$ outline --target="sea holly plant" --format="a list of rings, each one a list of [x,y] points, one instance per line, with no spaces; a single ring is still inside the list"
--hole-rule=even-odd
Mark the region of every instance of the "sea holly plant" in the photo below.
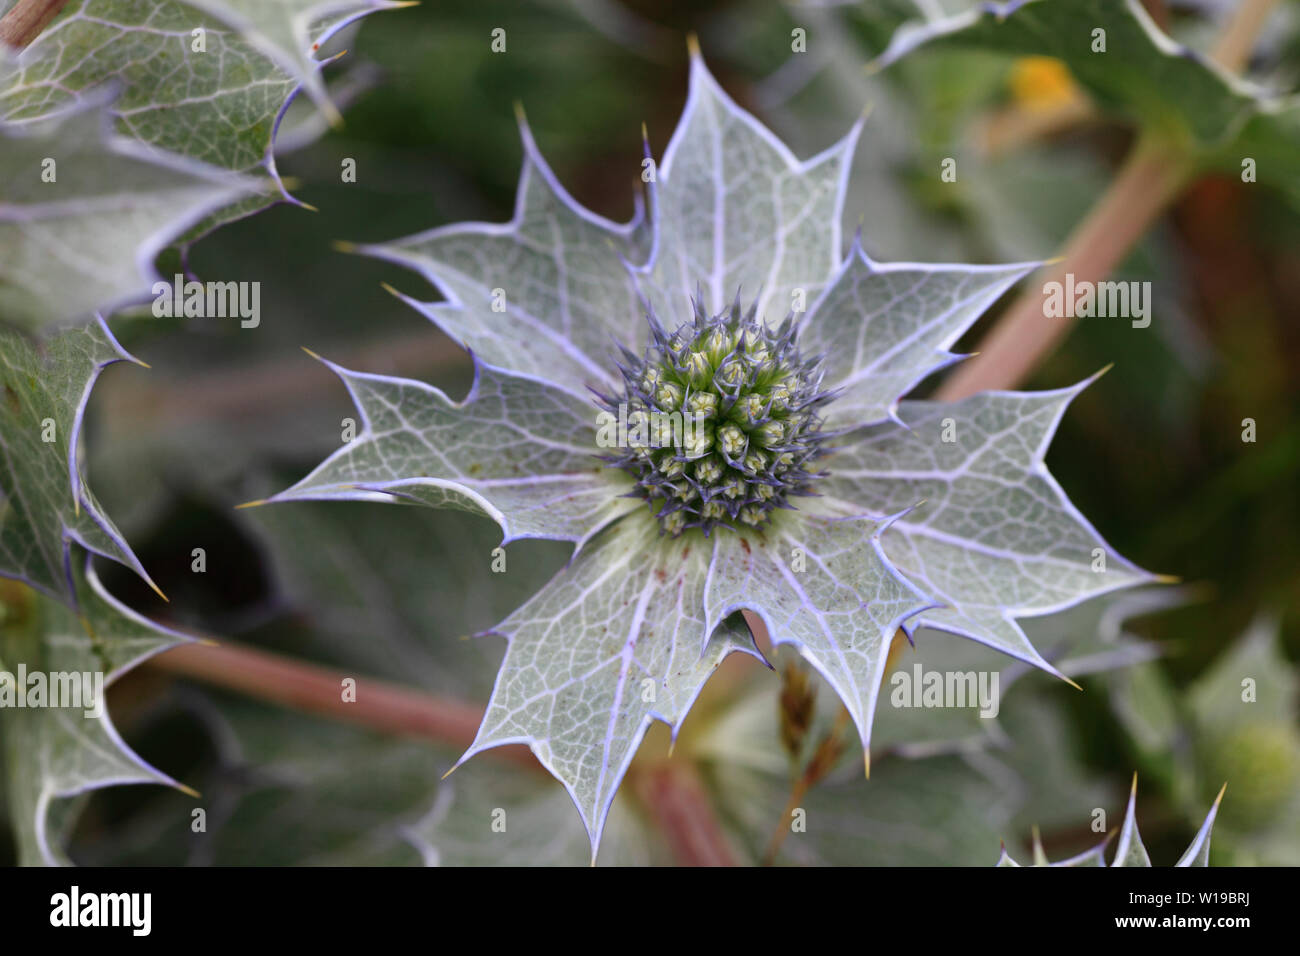
[[[573,542],[570,565],[492,631],[508,639],[506,654],[478,734],[460,761],[506,743],[525,743],[570,792],[596,849],[616,790],[651,722],[666,722],[675,735],[714,668],[733,651],[762,656],[741,612],[762,621],[774,644],[790,644],[840,695],[868,755],[872,722],[893,638],[925,626],[965,637],[1055,674],[1016,620],[1051,613],[1098,594],[1154,580],[1114,551],[1073,507],[1043,465],[1046,448],[1068,404],[1086,384],[1044,393],[987,392],[959,402],[899,401],[921,381],[960,359],[950,349],[975,320],[1037,263],[991,266],[876,263],[840,233],[847,172],[860,126],[820,155],[804,162],[722,91],[695,51],[685,112],[659,164],[646,149],[647,211],[621,226],[584,209],[560,186],[521,121],[525,157],[514,218],[504,225],[454,225],[359,250],[409,266],[436,285],[445,302],[406,301],[472,351],[476,381],[461,402],[418,381],[334,368],[353,396],[362,424],[357,436],[275,500],[354,499],[453,507],[493,517],[509,541],[531,536]]]
[[[5,454],[0,459],[0,575],[20,580],[74,607],[77,603],[75,557],[78,547],[126,564],[152,585],[147,572],[89,488],[81,459],[81,432],[89,396],[103,368],[118,363],[135,361],[118,343],[101,318],[94,323],[60,332],[38,350],[21,333],[0,329],[0,440]]]
[[[61,847],[76,817],[78,798],[98,788],[137,783],[157,783],[187,789],[143,760],[124,743],[114,726],[103,698],[105,689],[143,659],[193,639],[154,624],[113,598],[104,588],[85,554],[70,569],[76,591],[76,610],[8,581],[0,581],[0,699],[5,705],[3,755],[20,862],[25,865],[57,865],[69,862]],[[31,695],[33,685],[20,677],[34,674],[71,676],[79,680],[80,700],[77,707],[69,707],[66,700],[15,703],[15,695]],[[54,695],[56,684],[50,675],[46,693]]]
[[[328,106],[314,54],[345,24],[373,10],[403,6],[378,0],[340,5],[303,1],[251,6],[248,22],[237,15],[240,4],[137,3],[130,0],[31,1],[1,6],[0,39],[0,577],[24,583],[0,582],[0,669],[12,694],[14,672],[83,674],[110,683],[144,658],[188,639],[176,632],[155,626],[110,596],[88,563],[91,554],[111,558],[156,585],[88,486],[82,438],[88,401],[100,373],[111,364],[136,361],[120,345],[106,322],[115,312],[158,295],[159,256],[219,224],[289,197],[275,170],[272,143],[296,90],[305,85],[319,104]],[[81,718],[52,705],[3,720],[3,765],[23,863],[66,862],[60,845],[78,800],[61,800],[122,782],[175,783],[140,760],[115,732],[100,699],[97,713]]]
[[[197,161],[160,153],[113,131],[107,96],[102,93],[36,122],[0,124],[5,182],[0,215],[0,312],[8,322],[33,330],[54,324],[88,320],[99,309],[104,314],[147,299],[155,282],[162,279],[155,265],[158,255],[178,236],[214,212],[261,191],[258,182]]]

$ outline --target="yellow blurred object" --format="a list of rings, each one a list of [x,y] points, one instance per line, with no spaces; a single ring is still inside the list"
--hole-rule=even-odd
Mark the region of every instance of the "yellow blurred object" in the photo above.
[[[1052,57],[1032,56],[1019,59],[1013,64],[1008,82],[1011,92],[1019,105],[1032,110],[1054,110],[1075,100],[1079,94],[1079,89],[1063,61]]]

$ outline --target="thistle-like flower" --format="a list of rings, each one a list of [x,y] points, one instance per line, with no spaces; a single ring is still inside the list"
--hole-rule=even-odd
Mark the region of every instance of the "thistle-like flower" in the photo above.
[[[607,456],[609,463],[628,472],[636,481],[635,494],[648,500],[663,531],[675,537],[690,528],[700,528],[706,536],[715,528],[762,527],[776,507],[788,507],[787,496],[805,494],[815,476],[806,469],[822,452],[823,433],[817,408],[832,396],[820,388],[819,361],[803,361],[796,347],[793,316],[773,330],[757,318],[754,307],[743,312],[738,297],[729,308],[711,318],[696,298],[693,319],[670,334],[649,315],[650,342],[642,358],[624,348],[627,364],[620,366],[625,386],[619,400],[600,395],[603,406],[612,416],[622,412],[642,426],[643,435],[620,456]]]
[[[508,225],[458,224],[361,250],[413,267],[438,287],[446,301],[408,302],[473,351],[476,381],[462,403],[420,382],[335,369],[353,394],[364,426],[360,434],[276,500],[355,497],[476,510],[500,523],[506,543],[525,536],[572,541],[575,557],[545,588],[493,630],[509,643],[483,723],[466,756],[507,743],[525,743],[571,793],[596,847],[619,783],[653,719],[677,729],[714,667],[733,650],[762,657],[739,611],[761,617],[774,644],[792,644],[841,696],[866,746],[892,640],[926,627],[968,637],[1054,673],[1015,620],[1056,611],[1100,593],[1153,579],[1112,550],[1069,503],[1042,463],[1047,443],[1079,386],[1046,393],[987,393],[953,403],[898,400],[926,377],[959,359],[948,350],[985,309],[1038,263],[997,266],[879,264],[854,240],[845,256],[840,228],[848,171],[858,131],[805,163],[725,95],[695,54],[686,110],[660,165],[645,151],[650,213],[621,226],[579,207],[550,172],[521,120],[525,157],[515,216]],[[620,419],[618,448],[604,440],[612,416]]]

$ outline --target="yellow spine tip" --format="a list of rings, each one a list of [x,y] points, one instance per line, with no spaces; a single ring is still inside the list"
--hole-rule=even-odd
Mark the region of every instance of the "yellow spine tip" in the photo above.
[[[1214,806],[1217,808],[1223,798],[1226,791],[1227,781],[1225,781],[1222,786],[1214,802]]]
[[[330,246],[337,252],[349,254],[355,252],[358,248],[356,244],[346,240],[333,240]]]
[[[176,789],[188,796],[194,799],[198,799],[202,796],[198,791],[184,784],[178,782],[176,785]]]
[[[166,603],[170,603],[169,600],[163,592],[152,580],[146,579],[147,582],[151,589]]]
[[[1183,578],[1177,575],[1162,574],[1158,574],[1154,576],[1155,583],[1166,584],[1179,584],[1183,583]]]
[[[235,510],[239,510],[262,506],[267,503],[267,499],[258,499],[239,504],[235,506]]]
[[[334,105],[326,99],[318,105],[321,111],[325,117],[330,127],[335,130],[343,129],[344,123],[342,115]],[[347,53],[346,49],[332,59],[337,60]]]
[[[322,362],[321,356],[309,348],[303,346],[299,346],[306,354],[315,359]]]
[[[299,200],[298,203],[299,207],[309,212],[318,213],[320,212],[319,208],[309,203]]]
[[[701,57],[701,50],[698,36],[693,30],[686,35],[686,43],[689,55],[693,58],[697,58]]]
[[[398,298],[402,298],[403,294],[393,286],[386,282],[381,282],[380,284],[383,289],[391,295]]]
[[[459,763],[454,765],[445,773],[441,776],[440,780],[445,780],[459,767]]]

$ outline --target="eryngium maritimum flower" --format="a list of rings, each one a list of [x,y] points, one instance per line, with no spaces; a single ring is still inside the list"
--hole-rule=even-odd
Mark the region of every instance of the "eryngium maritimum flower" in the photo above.
[[[774,330],[758,319],[754,307],[742,312],[739,298],[719,315],[709,316],[696,298],[693,319],[670,334],[650,315],[650,341],[642,358],[625,349],[624,388],[618,399],[601,396],[603,406],[612,414],[622,407],[642,421],[682,423],[680,435],[635,444],[622,456],[607,456],[609,463],[628,472],[636,481],[635,494],[648,500],[662,529],[673,537],[697,527],[707,536],[713,528],[762,527],[776,507],[788,507],[787,496],[804,494],[816,475],[805,469],[821,454],[823,434],[817,408],[832,396],[820,389],[819,362],[803,360],[795,346],[795,326],[791,317]]]
[[[1083,386],[1042,393],[984,393],[956,403],[899,400],[923,379],[959,359],[948,350],[989,305],[1037,266],[887,265],[871,261],[855,238],[845,256],[840,226],[848,171],[859,129],[804,163],[720,89],[696,54],[685,112],[649,187],[649,213],[620,226],[577,205],[549,170],[523,121],[524,163],[514,218],[507,224],[456,224],[362,250],[417,269],[446,299],[430,303],[402,298],[472,350],[477,379],[463,402],[417,381],[335,369],[357,401],[363,431],[276,500],[351,498],[404,501],[474,510],[499,522],[506,543],[525,536],[573,541],[575,557],[547,586],[494,629],[509,643],[478,737],[462,759],[504,743],[525,743],[571,793],[596,848],[619,783],[652,720],[677,729],[715,666],[734,650],[760,657],[740,610],[762,618],[774,644],[790,643],[844,700],[865,749],[892,639],[927,628],[964,636],[1056,674],[1029,642],[1016,619],[1057,611],[1100,593],[1153,580],[1109,547],[1063,495],[1042,460],[1066,406]],[[640,461],[598,447],[599,401],[699,411],[709,416],[698,446]]]

